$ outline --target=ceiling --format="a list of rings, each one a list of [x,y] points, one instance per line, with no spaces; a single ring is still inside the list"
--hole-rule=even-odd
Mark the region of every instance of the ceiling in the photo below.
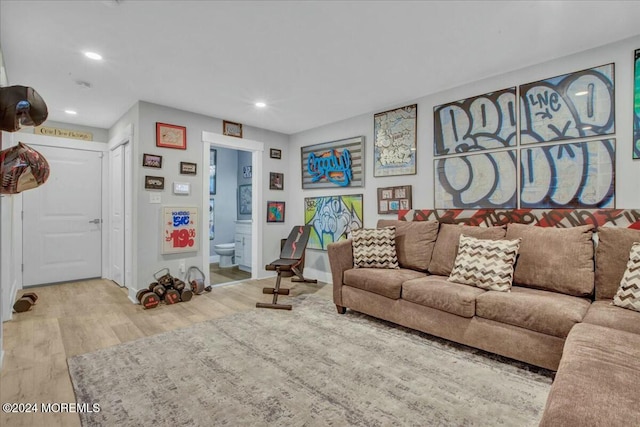
[[[50,120],[109,129],[132,105],[141,100],[290,134],[366,113],[378,112],[432,93],[640,34],[640,1],[350,1],[113,1],[31,1],[1,0],[0,5],[0,42],[10,83],[35,87],[48,104]],[[103,54],[103,61],[91,61],[82,55],[87,50]],[[255,101],[267,102],[267,108],[255,108]],[[78,111],[76,117],[65,114],[65,108]],[[88,82],[92,87],[84,88],[78,82]]]

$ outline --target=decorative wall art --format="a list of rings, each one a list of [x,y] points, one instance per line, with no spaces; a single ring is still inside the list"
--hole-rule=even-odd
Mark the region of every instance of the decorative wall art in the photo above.
[[[226,135],[235,137],[242,138],[243,135],[242,124],[223,120],[223,134]]]
[[[307,247],[311,249],[315,249],[326,250],[329,243],[347,239],[351,230],[362,228],[363,224],[363,194],[353,195],[316,197],[305,198],[305,225],[311,225],[312,229]]]
[[[243,166],[243,178],[252,178],[252,166]]]
[[[186,127],[156,122],[156,146],[160,147],[186,150]]]
[[[381,188],[377,188],[378,214],[396,214],[401,210],[407,210],[412,208],[412,187],[410,184],[405,186],[401,186]]]
[[[267,201],[267,223],[280,223],[285,222],[285,201]]]
[[[282,173],[270,172],[269,188],[272,190],[283,190],[284,188],[284,174]]]
[[[568,143],[521,149],[521,208],[573,208],[577,207],[606,208],[615,208],[615,139],[602,140],[576,143]]]
[[[214,197],[210,197],[209,202],[209,240],[214,240],[215,238],[215,202]]]
[[[441,105],[434,108],[434,156],[438,156],[482,150],[510,147],[516,145],[516,88],[512,87],[483,95]]]
[[[282,155],[282,153],[280,149],[271,148],[270,151],[270,158],[277,159],[281,159]]]
[[[611,134],[615,132],[614,77],[614,64],[606,64],[598,67],[567,74],[520,86],[521,109],[520,120],[521,144],[564,140]]]
[[[416,174],[416,144],[417,122],[417,104],[411,105],[375,114],[374,119],[374,176],[388,176]]]
[[[634,51],[634,111],[633,146],[633,159],[640,159],[640,49]]]
[[[246,184],[244,185],[240,185],[238,189],[238,213],[241,215],[252,214],[252,184]]]
[[[142,166],[144,167],[157,168],[161,168],[162,166],[162,156],[150,154],[143,154],[143,159]]]
[[[512,150],[472,154],[438,159],[434,160],[434,187],[435,207],[439,209],[460,208],[517,208],[517,188],[516,149]]]
[[[198,211],[196,207],[163,207],[163,213],[162,236],[163,234],[161,253],[168,254],[197,251],[199,246],[198,241]]]
[[[210,195],[216,195],[216,177],[217,155],[217,151],[214,149],[210,149],[209,170],[209,185]]]
[[[360,136],[341,140],[318,144],[301,148],[302,189],[306,189],[338,187],[362,187],[364,182],[364,137]]]
[[[184,162],[180,162],[180,174],[191,175],[196,175],[197,173],[197,165],[196,163]]]
[[[164,177],[152,176],[145,176],[145,189],[162,190],[164,189]]]

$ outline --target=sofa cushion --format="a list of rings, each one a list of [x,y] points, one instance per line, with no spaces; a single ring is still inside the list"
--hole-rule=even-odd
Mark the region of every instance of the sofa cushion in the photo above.
[[[402,286],[402,299],[411,302],[468,318],[474,317],[475,312],[475,297],[487,291],[475,287],[462,284],[449,282],[445,276],[433,276],[406,281]]]
[[[507,228],[506,239],[522,238],[516,263],[513,282],[517,285],[558,292],[576,296],[587,296],[592,294],[594,286],[594,266],[593,225],[587,225],[568,228],[540,227],[538,226],[510,223]]]
[[[583,323],[593,324],[633,333],[640,334],[640,313],[634,311],[621,308],[613,305],[611,300],[600,300],[592,303],[589,308],[583,320]]]
[[[449,276],[452,270],[456,256],[459,242],[459,238],[461,234],[481,239],[490,239],[495,240],[504,238],[506,231],[505,226],[491,227],[485,227],[461,225],[449,224],[440,224],[437,238],[429,266],[428,272],[435,275]]]
[[[487,292],[476,297],[476,316],[524,328],[530,330],[562,338],[566,337],[572,327],[583,319],[590,304],[590,300],[547,291],[513,286],[510,292]]]
[[[513,267],[518,251],[520,239],[512,240],[489,240],[479,239],[461,234],[459,247],[452,271],[448,279],[449,281],[478,287],[486,290],[509,291],[512,285]]]
[[[583,323],[575,326],[567,338],[558,370],[552,385],[540,425],[542,427],[571,426],[627,426],[638,425],[640,418],[640,406],[637,401],[640,394],[640,382],[638,378],[640,370],[640,336],[599,326]]]
[[[401,295],[401,289],[402,283],[408,280],[427,276],[426,274],[418,271],[407,269],[388,269],[354,268],[344,272],[343,284],[388,297],[394,299],[399,299]]]
[[[627,263],[630,250],[633,243],[640,241],[640,230],[615,227],[600,227],[597,232],[598,236],[598,244],[596,250],[595,263],[596,267],[595,272],[595,286],[596,290],[595,294],[597,300],[611,300],[616,293],[626,268]]]
[[[438,233],[439,222],[435,221],[410,221],[388,220],[379,220],[377,224],[378,228],[393,226],[396,228],[395,241],[396,251],[400,268],[405,268],[423,271],[427,271],[432,255]]]
[[[395,227],[387,227],[378,229],[358,229],[352,231],[354,268],[386,268],[395,269],[399,268],[395,247]]]
[[[613,304],[619,307],[629,309],[640,312],[640,243],[634,243],[630,251],[628,263],[619,287],[617,292],[613,299]]]

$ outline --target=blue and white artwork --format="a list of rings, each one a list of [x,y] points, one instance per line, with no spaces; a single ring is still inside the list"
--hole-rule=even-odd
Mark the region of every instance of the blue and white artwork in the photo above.
[[[614,63],[559,76],[520,86],[521,110],[520,120],[521,136],[521,144],[556,141],[611,134],[615,132]]]
[[[362,187],[364,182],[364,137],[360,136],[341,140],[318,144],[301,148],[302,189],[345,187]]]
[[[615,208],[615,138],[594,141],[558,144],[540,147],[522,148],[521,153],[521,208]]]
[[[488,153],[479,153],[439,159],[435,160],[434,175],[435,190],[434,195],[436,209],[447,209],[456,208],[460,209],[483,208],[517,208],[517,171],[516,150],[505,150]]]
[[[311,232],[307,247],[310,249],[316,249],[327,250],[327,246],[331,243],[347,239],[351,230],[363,228],[363,194],[355,195],[328,196],[305,198],[305,225],[311,225]]]

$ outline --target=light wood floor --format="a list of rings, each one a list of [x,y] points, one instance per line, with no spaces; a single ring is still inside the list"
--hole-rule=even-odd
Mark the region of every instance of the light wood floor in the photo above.
[[[13,320],[3,323],[5,356],[0,378],[0,403],[12,402],[19,403],[73,403],[75,399],[66,361],[70,357],[171,330],[238,312],[255,309],[255,302],[271,302],[272,295],[261,294],[264,286],[274,286],[276,278],[272,278],[214,287],[212,292],[193,297],[192,301],[171,305],[161,305],[155,309],[143,310],[141,306],[132,304],[127,296],[127,290],[105,280],[83,281],[29,289],[39,295],[38,303],[27,312],[14,314]],[[0,416],[0,426],[80,426],[78,414],[7,414],[3,412]],[[284,302],[292,296],[304,294],[315,294],[327,299],[332,299],[331,285],[323,284],[292,283],[289,279],[283,279],[283,287],[291,288],[291,296],[280,296],[279,301]]]
[[[245,281],[251,279],[251,273],[240,270],[238,266],[231,267],[225,268],[220,268],[218,263],[210,263],[210,283],[215,285],[220,284],[237,281]]]

